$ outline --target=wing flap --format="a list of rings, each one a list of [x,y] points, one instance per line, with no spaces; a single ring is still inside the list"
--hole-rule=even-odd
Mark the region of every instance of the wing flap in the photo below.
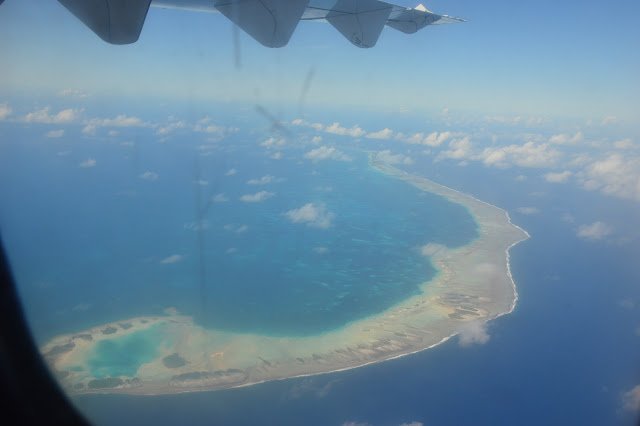
[[[151,0],[59,0],[60,3],[102,39],[113,44],[129,44],[138,40],[150,5]]]
[[[325,19],[353,44],[359,47],[365,48],[369,48],[375,45],[392,10],[392,6],[386,3],[376,0],[337,0],[335,4],[328,13]]]
[[[451,23],[464,22],[464,20],[443,15],[436,14],[427,9],[424,5],[420,4],[412,9],[405,9],[398,11],[394,11],[385,25],[408,34],[412,34],[429,25]]]
[[[213,5],[226,17],[261,44],[268,47],[281,47],[287,44],[310,0],[216,0]]]
[[[219,11],[258,42],[268,47],[282,47],[288,43],[300,20],[326,20],[354,45],[365,48],[372,47],[376,44],[385,24],[404,33],[414,33],[428,25],[461,22],[466,22],[461,19],[433,13],[421,4],[412,9],[387,3],[379,0],[57,0],[102,39],[113,44],[128,44],[138,40],[150,5],[204,11]]]

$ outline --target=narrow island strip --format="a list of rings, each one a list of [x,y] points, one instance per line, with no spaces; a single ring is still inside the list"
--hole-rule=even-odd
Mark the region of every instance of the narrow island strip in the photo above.
[[[411,175],[383,162],[372,152],[369,156],[370,166],[392,178],[400,179],[420,189],[443,197],[466,208],[478,224],[478,237],[467,245],[453,249],[434,244],[426,244],[421,249],[438,270],[435,277],[421,285],[421,292],[375,315],[349,323],[342,327],[322,334],[302,337],[278,337],[203,328],[188,317],[171,310],[167,315],[140,317],[117,321],[80,332],[55,337],[41,348],[42,355],[65,390],[71,394],[114,393],[152,395],[221,389],[251,385],[267,381],[340,371],[396,358],[431,348],[446,341],[472,323],[482,323],[514,311],[518,296],[509,265],[509,249],[530,236],[524,230],[512,223],[506,211],[470,196],[424,178]],[[135,348],[135,357],[130,348]]]

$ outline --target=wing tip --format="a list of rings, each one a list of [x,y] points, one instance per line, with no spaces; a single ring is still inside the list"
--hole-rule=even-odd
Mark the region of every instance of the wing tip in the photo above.
[[[444,19],[449,22],[446,23],[461,23],[468,22],[468,20],[463,18],[446,15],[441,15],[441,20]]]

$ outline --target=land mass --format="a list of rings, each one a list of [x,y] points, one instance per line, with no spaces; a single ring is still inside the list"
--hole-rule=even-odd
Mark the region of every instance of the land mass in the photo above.
[[[477,222],[479,236],[467,245],[453,249],[430,243],[421,248],[423,254],[429,257],[438,271],[432,280],[422,283],[420,293],[378,314],[352,322],[338,329],[318,335],[302,337],[277,337],[202,328],[189,317],[178,315],[175,311],[165,316],[141,317],[118,321],[73,334],[57,336],[41,348],[43,356],[66,390],[71,394],[94,393],[165,394],[246,386],[261,382],[344,370],[395,358],[427,349],[440,344],[475,322],[485,322],[513,311],[517,301],[517,292],[509,267],[509,248],[529,237],[526,232],[513,224],[504,210],[424,178],[411,175],[379,160],[375,154],[370,154],[370,165],[381,172],[465,207]],[[133,366],[134,374],[96,374],[94,369],[98,348],[105,346],[116,347],[121,340],[143,338],[153,332],[153,357]]]

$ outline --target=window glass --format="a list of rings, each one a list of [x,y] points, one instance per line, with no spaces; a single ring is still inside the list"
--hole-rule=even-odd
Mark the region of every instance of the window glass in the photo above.
[[[174,1],[133,2],[112,2],[109,11],[89,2],[6,1],[0,9],[0,230],[33,338],[60,388],[93,424],[356,425],[507,424],[634,424],[640,409],[640,381],[637,362],[640,351],[640,150],[637,4],[615,1],[616,19],[603,19],[602,5],[591,2],[479,3],[462,0],[420,6],[400,0],[393,5],[372,0],[240,2]]]

